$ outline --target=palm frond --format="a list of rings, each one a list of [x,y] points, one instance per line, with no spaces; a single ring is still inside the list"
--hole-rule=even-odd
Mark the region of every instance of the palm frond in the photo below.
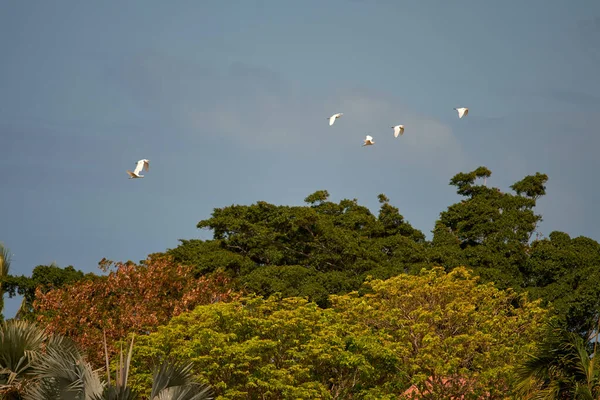
[[[131,341],[126,361],[124,362],[123,347],[121,343],[121,348],[119,362],[118,370],[116,371],[115,380],[115,387],[126,387],[128,378],[129,370],[132,354],[134,339],[134,335],[132,335]]]
[[[110,369],[108,352],[107,347],[106,333],[103,327],[103,340],[105,355],[106,370],[107,374],[107,381],[109,386],[111,384],[110,373]]]
[[[15,315],[14,319],[22,319],[29,311],[29,309],[27,303],[27,299],[24,297],[23,297],[20,305]]]
[[[103,393],[95,396],[89,400],[134,400],[138,398],[138,393],[126,385],[127,383],[132,355],[134,339],[134,335],[132,336],[126,360],[124,360],[123,349],[122,343],[119,358],[118,368],[115,372],[115,380],[114,384],[110,384],[110,377],[109,362],[106,339],[106,335],[104,333],[103,341],[104,341],[106,365],[107,370],[108,384],[104,389]]]
[[[3,277],[7,276],[10,270],[11,258],[9,249],[5,247],[1,242],[0,244],[0,279],[1,281]]]
[[[21,320],[10,320],[2,323],[0,327],[0,393],[14,393],[15,398],[28,400],[57,399],[91,400],[93,395],[102,393],[103,387],[97,372],[93,370],[90,364],[85,361],[83,355],[72,340],[59,335],[48,335],[34,323]]]
[[[30,374],[33,363],[41,356],[43,344],[47,337],[43,330],[38,327],[34,324],[26,321],[15,320],[3,321],[0,330],[0,374],[7,378],[1,379],[5,385],[9,385],[20,379],[26,378],[26,375]]]
[[[163,390],[170,387],[179,386],[184,386],[193,383],[194,378],[192,372],[193,363],[182,364],[184,363],[177,363],[171,360],[166,360],[155,368],[153,374],[153,385],[150,398],[152,399],[156,396]]]
[[[163,389],[156,397],[151,397],[152,400],[210,400],[214,399],[214,394],[211,387],[207,385],[197,384],[189,384],[185,386],[174,386]]]
[[[112,386],[107,386],[102,394],[93,396],[90,400],[138,400],[138,394],[129,387],[122,386],[116,387],[118,386],[110,385]]]
[[[32,369],[38,381],[26,392],[25,400],[54,399],[65,399],[90,400],[95,396],[102,393],[104,388],[97,371],[93,370],[91,365],[85,361],[83,356],[71,341],[57,341],[63,346],[59,346],[55,343],[47,348],[46,353],[40,360],[40,362]]]
[[[531,355],[515,369],[518,378],[517,391],[522,395],[532,399],[545,399],[574,398],[581,399],[596,398],[600,388],[600,371],[597,367],[600,357],[589,353],[590,345],[583,338],[575,333],[568,331],[555,322],[550,322],[547,327],[546,335],[538,347],[535,354]]]
[[[212,399],[213,394],[210,386],[200,384],[195,382],[194,374],[192,373],[193,363],[178,363],[173,360],[165,360],[153,370],[153,384],[150,399],[155,400],[199,400]]]

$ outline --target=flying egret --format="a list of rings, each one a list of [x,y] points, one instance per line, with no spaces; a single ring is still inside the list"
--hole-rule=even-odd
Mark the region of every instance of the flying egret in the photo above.
[[[465,107],[460,107],[462,108],[454,108],[458,113],[459,119],[463,117],[468,115],[469,109]]]
[[[329,120],[329,125],[332,126],[337,118],[339,118],[344,114],[342,113],[337,113],[328,118]]]
[[[363,146],[374,145],[375,142],[374,142],[372,137],[368,135],[366,135]]]
[[[404,125],[399,125],[395,126],[392,126],[392,127],[394,130],[394,135],[396,138],[400,135],[403,135],[404,131]]]
[[[149,160],[145,159],[140,159],[137,163],[135,170],[132,172],[128,170],[127,169],[127,173],[131,176],[130,177],[129,179],[138,178],[144,178],[144,175],[140,175],[140,173],[144,168],[147,172],[149,169]]]

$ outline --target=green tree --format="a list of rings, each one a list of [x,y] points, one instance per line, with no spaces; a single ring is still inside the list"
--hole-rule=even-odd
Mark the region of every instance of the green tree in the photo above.
[[[596,283],[600,278],[600,244],[590,238],[580,237],[572,239],[566,233],[552,232],[548,238],[538,238],[531,240],[541,219],[533,210],[538,199],[546,193],[547,175],[539,173],[525,177],[511,186],[515,194],[503,193],[496,188],[476,184],[477,179],[490,176],[491,172],[484,166],[473,171],[455,175],[450,182],[465,199],[442,212],[436,224],[429,252],[429,261],[434,265],[443,265],[448,270],[463,265],[469,266],[486,281],[492,281],[502,288],[511,287],[517,290],[527,290],[532,298],[541,298],[545,305],[550,305],[566,326],[585,337],[593,332],[597,322],[600,308],[600,288]]]
[[[193,361],[201,375],[199,379],[210,382],[221,399],[240,399],[253,398],[271,399],[286,398],[303,399],[330,398],[328,387],[335,386],[342,392],[351,384],[352,378],[371,372],[376,374],[363,358],[346,349],[343,324],[335,324],[332,310],[323,310],[314,304],[299,298],[282,299],[274,297],[267,300],[251,297],[241,302],[203,306],[174,318],[154,335],[141,337],[133,360],[132,381],[136,387],[148,387],[148,365],[154,357],[172,357],[176,359]]]
[[[545,183],[549,177],[539,173],[533,176],[528,176],[511,186],[516,194],[503,193],[499,189],[475,184],[477,178],[488,178],[492,172],[483,166],[471,172],[457,174],[451,179],[450,184],[456,186],[458,194],[467,198],[441,213],[435,229],[431,252],[431,258],[450,269],[458,265],[467,265],[472,268],[486,281],[492,281],[502,288],[512,287],[517,288],[523,285],[522,269],[528,258],[529,242],[541,218],[533,210],[539,197],[545,194]]]
[[[213,230],[214,239],[210,241],[181,241],[181,245],[168,251],[178,262],[195,266],[200,273],[210,272],[216,268],[225,268],[245,289],[267,296],[277,292],[287,295],[307,296],[322,306],[328,306],[327,296],[331,293],[344,293],[358,288],[367,276],[385,278],[409,271],[416,272],[427,265],[427,260],[425,236],[410,225],[384,195],[378,196],[381,204],[378,216],[373,215],[368,208],[359,205],[357,201],[345,199],[337,203],[328,200],[328,191],[320,190],[306,197],[306,206],[278,206],[261,201],[249,206],[236,205],[215,209],[211,218],[198,222],[198,228]]]
[[[492,284],[481,284],[465,268],[457,268],[449,274],[439,267],[416,276],[404,274],[385,280],[368,281],[366,295],[355,292],[331,297],[331,308],[323,309],[303,298],[274,296],[267,298],[250,296],[240,301],[203,305],[172,319],[154,333],[140,338],[132,361],[132,386],[142,389],[149,386],[152,359],[167,357],[194,363],[200,381],[211,383],[220,399],[277,399],[284,398],[307,399],[396,399],[413,384],[421,390],[427,387],[431,390],[430,398],[460,394],[475,398],[501,399],[512,394],[514,389],[514,364],[533,347],[547,313],[537,302],[529,302],[525,295],[496,289]]]
[[[592,239],[584,237],[571,238],[568,234],[555,231],[550,234],[548,238],[537,240],[532,243],[530,254],[524,269],[525,286],[533,298],[542,298],[546,304],[552,305],[557,314],[568,328],[584,337],[592,335],[597,324],[600,307],[600,287],[598,283],[600,279],[600,244]]]
[[[356,327],[376,333],[381,340],[400,357],[401,364],[407,366],[406,373],[422,398],[428,399],[451,398],[503,399],[514,394],[514,366],[534,346],[548,312],[539,306],[539,301],[529,302],[526,294],[518,294],[509,289],[503,292],[490,283],[484,284],[465,267],[458,267],[447,274],[441,266],[429,270],[423,270],[418,276],[400,275],[384,281],[376,280],[368,283],[372,290],[363,296],[354,293],[344,296],[333,296],[334,308]]]
[[[229,250],[218,240],[211,240],[205,241],[197,239],[186,240],[180,239],[180,245],[174,249],[170,249],[165,253],[172,257],[174,262],[195,267],[195,276],[211,273],[217,270],[222,270],[230,272],[234,276],[245,275],[251,271],[255,265],[250,259]]]

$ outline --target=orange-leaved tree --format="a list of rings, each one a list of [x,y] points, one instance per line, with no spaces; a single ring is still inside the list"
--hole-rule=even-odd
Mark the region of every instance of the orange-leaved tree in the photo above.
[[[157,326],[167,323],[172,317],[194,308],[198,305],[230,300],[238,298],[239,294],[233,290],[227,277],[217,272],[207,276],[195,277],[192,268],[176,264],[168,257],[157,257],[152,255],[139,266],[132,262],[117,263],[104,259],[98,264],[105,272],[111,270],[107,276],[101,276],[91,280],[80,281],[68,286],[45,293],[37,291],[34,306],[38,322],[47,327],[48,333],[58,333],[70,337],[85,349],[91,362],[98,367],[102,366],[104,358],[103,335],[104,330],[109,346],[109,357],[117,353],[116,342],[124,338],[130,333],[144,334],[156,330]]]

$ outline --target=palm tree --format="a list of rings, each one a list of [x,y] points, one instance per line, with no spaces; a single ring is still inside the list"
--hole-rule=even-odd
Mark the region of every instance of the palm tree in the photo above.
[[[580,336],[563,328],[556,322],[549,322],[546,335],[535,354],[530,355],[517,370],[519,380],[517,388],[524,399],[567,399],[596,400],[600,399],[600,356],[596,350],[597,336],[593,347],[590,340],[585,340]]]
[[[193,363],[178,363],[172,360],[165,360],[155,367],[153,373],[153,381],[149,400],[209,400],[213,399],[213,395],[212,388],[208,385],[196,383],[192,373]],[[119,363],[115,378],[114,385],[110,385],[110,375],[107,371],[108,383],[103,394],[94,398],[94,400],[136,400],[139,394],[130,389],[127,385],[130,364],[132,355],[134,336],[132,337],[125,363],[123,356],[123,350],[121,346]],[[104,335],[104,345],[105,349],[107,370],[109,370],[106,336]]]
[[[94,370],[74,343],[69,339],[59,335],[48,335],[32,322],[14,319],[2,322],[0,329],[0,400],[135,400],[140,396],[127,383],[133,346],[133,336],[125,362],[122,349],[115,381],[112,384],[107,372],[108,382],[102,382],[100,370]],[[154,369],[150,400],[209,400],[213,398],[211,386],[195,383],[192,372],[192,363],[181,364],[166,360]]]
[[[92,400],[103,392],[104,385],[99,376],[98,371],[93,370],[92,366],[85,360],[84,356],[70,339],[57,336],[53,347],[49,345],[44,354],[35,365],[32,370],[36,380],[28,389],[22,399],[27,400],[56,399],[83,400]]]
[[[3,315],[4,307],[4,293],[2,285],[5,279],[9,272],[10,266],[10,253],[8,249],[0,242],[0,322],[4,319]]]
[[[166,361],[154,368],[152,389],[150,399],[155,400],[208,400],[213,399],[213,394],[210,386],[201,384],[194,382],[194,377],[191,371],[194,363],[178,363],[171,361]]]
[[[78,393],[83,386],[92,387],[85,380],[93,374],[90,365],[85,363],[82,355],[71,340],[58,335],[48,335],[40,328],[33,323],[26,321],[10,320],[3,322],[0,328],[0,398],[8,400],[58,398],[53,396],[48,393]],[[100,392],[101,388],[96,387],[96,392]],[[54,371],[62,371],[58,376]]]
[[[34,378],[32,371],[33,366],[38,358],[41,356],[42,346],[46,338],[43,331],[34,325],[21,321],[16,322],[10,321],[4,321],[0,328],[0,398],[9,400],[14,399],[20,399],[22,394],[30,381]]]

